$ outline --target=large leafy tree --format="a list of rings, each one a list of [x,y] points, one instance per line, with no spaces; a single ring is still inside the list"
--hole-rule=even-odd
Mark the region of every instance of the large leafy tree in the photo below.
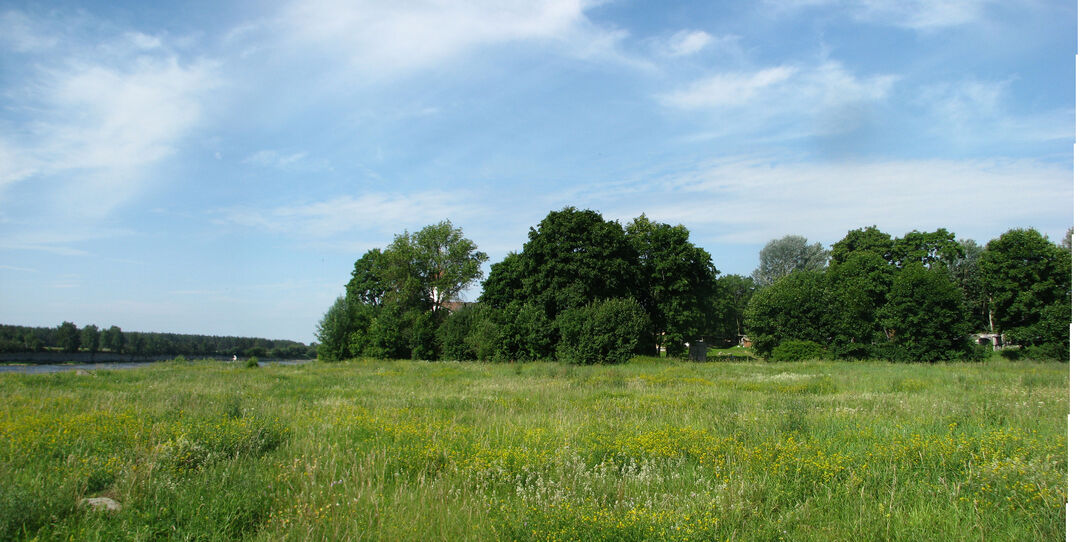
[[[684,342],[701,336],[706,332],[708,322],[713,320],[716,291],[715,270],[709,253],[689,242],[689,231],[683,225],[673,226],[648,220],[643,214],[627,225],[626,232],[632,246],[637,251],[641,281],[640,299],[649,317],[649,331],[654,344],[667,346],[671,353],[671,346],[681,346]]]
[[[809,244],[806,238],[798,235],[789,235],[782,238],[769,241],[759,253],[759,266],[752,274],[753,278],[758,286],[768,286],[783,277],[797,270],[823,270],[828,262],[829,254],[820,243]]]
[[[968,334],[961,290],[951,280],[947,270],[938,267],[928,268],[917,265],[909,265],[899,271],[887,296],[885,304],[882,308],[883,321],[889,330],[890,338],[889,343],[883,351],[888,358],[900,361],[935,361],[971,358],[973,350],[973,344]]]
[[[728,274],[717,278],[716,283],[717,290],[715,300],[715,326],[712,333],[722,340],[733,341],[744,333],[743,325],[747,306],[755,291],[755,283],[751,277],[734,274]]]
[[[878,310],[885,305],[887,295],[891,288],[897,269],[878,254],[868,251],[857,251],[846,255],[840,263],[834,263],[829,266],[827,273],[830,296],[834,304],[833,318],[835,335],[832,348],[839,357],[869,358],[872,343],[885,339],[885,328]]]
[[[370,250],[356,261],[345,295],[331,306],[317,330],[320,346],[319,355],[328,359],[341,359],[351,356],[368,355],[376,357],[413,357],[431,359],[438,355],[438,329],[445,317],[445,305],[482,277],[482,265],[488,258],[449,221],[443,221],[411,234],[407,231],[396,236],[387,248]]]
[[[99,329],[96,325],[88,324],[81,330],[80,339],[81,344],[92,354],[98,352],[101,342],[101,334]]]
[[[122,353],[125,345],[125,337],[120,327],[113,325],[108,328],[102,335],[102,346],[107,349],[115,353]]]
[[[503,260],[492,265],[487,278],[483,283],[481,295],[479,301],[488,306],[500,309],[507,307],[517,301],[523,301],[525,297],[524,283],[526,270],[524,257],[518,252],[510,252]]]
[[[825,272],[818,270],[808,271],[796,271],[784,276],[771,285],[757,291],[751,299],[746,312],[746,328],[755,352],[767,358],[782,341],[797,340],[812,341],[822,345],[830,343],[834,334],[833,309],[834,302],[829,289]]]
[[[880,231],[876,226],[870,226],[859,229],[851,230],[839,241],[832,245],[830,256],[830,265],[835,266],[842,264],[852,254],[860,252],[867,252],[881,256],[885,260],[890,262],[894,261],[892,252],[894,240],[891,235]]]
[[[891,256],[894,261],[898,266],[919,265],[927,266],[944,265],[951,265],[964,254],[962,246],[956,241],[953,233],[943,228],[931,232],[913,231],[894,241]]]
[[[74,323],[65,321],[57,328],[57,342],[64,352],[72,353],[77,352],[80,346],[80,335],[79,330]]]
[[[521,252],[523,268],[522,292],[527,300],[541,304],[549,318],[553,319],[563,310],[585,306],[593,301],[622,297],[633,297],[637,290],[639,278],[636,253],[619,224],[613,221],[607,221],[596,211],[567,207],[559,211],[552,211],[534,228],[530,228],[529,237]]]
[[[1054,244],[1035,229],[1014,229],[989,242],[977,265],[987,290],[992,311],[992,319],[1009,340],[1025,346],[1047,343],[1067,344],[1069,320],[1071,312],[1071,255],[1068,250]]]

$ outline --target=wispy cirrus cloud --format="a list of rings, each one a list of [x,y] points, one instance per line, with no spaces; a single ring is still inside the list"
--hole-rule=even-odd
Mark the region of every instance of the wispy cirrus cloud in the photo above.
[[[859,128],[864,116],[862,111],[868,106],[886,101],[899,77],[893,74],[858,76],[837,61],[825,61],[815,65],[783,65],[742,72],[721,72],[692,82],[657,96],[659,103],[675,110],[712,112],[723,117],[722,133],[708,136],[740,134],[756,135],[770,130],[788,138],[812,135],[845,133]]]
[[[666,44],[665,53],[671,56],[688,56],[699,52],[712,44],[716,43],[717,39],[707,32],[699,30],[681,30],[670,37]]]
[[[141,186],[152,181],[151,168],[175,152],[177,146],[203,119],[204,99],[222,83],[216,62],[204,59],[186,60],[162,47],[160,39],[137,32],[126,32],[86,44],[58,30],[48,21],[38,21],[18,12],[8,12],[0,25],[31,25],[45,33],[40,39],[49,45],[50,55],[24,68],[22,83],[8,88],[9,106],[16,113],[0,126],[0,157],[16,157],[0,161],[0,188],[21,182],[54,183],[57,189],[45,191],[54,195],[50,202],[37,202],[37,207],[71,215],[100,218],[138,193]],[[22,40],[11,47],[32,50]]]
[[[291,3],[283,11],[279,19],[289,36],[297,44],[323,55],[341,58],[353,69],[371,75],[396,75],[436,66],[477,48],[502,44],[534,42],[556,47],[568,56],[640,65],[647,64],[621,52],[618,45],[627,35],[622,30],[599,27],[591,22],[585,13],[593,3],[581,0],[512,1],[491,0],[463,3],[432,1],[403,3],[394,1],[372,0],[360,2],[337,0],[316,0]]]
[[[975,22],[982,18],[988,6],[1004,3],[997,0],[953,0],[949,1],[929,0],[768,0],[767,4],[776,11],[787,12],[826,7],[835,9],[858,21],[908,28],[923,31],[934,31]]]
[[[451,217],[457,220],[474,216],[479,208],[473,196],[463,193],[436,191],[428,191],[412,194],[388,193],[372,193],[340,196],[326,200],[264,208],[245,206],[222,209],[214,213],[219,223],[236,225],[313,240],[327,239],[344,233],[374,231],[382,234],[399,232],[402,227],[418,228]]]
[[[698,168],[668,177],[607,187],[581,195],[582,199],[609,210],[614,217],[630,218],[644,211],[653,219],[683,224],[713,241],[740,243],[760,243],[794,232],[826,243],[841,238],[847,230],[873,224],[894,232],[945,227],[961,235],[985,241],[1004,232],[996,224],[1033,225],[1045,231],[1064,230],[1069,224],[1053,222],[1056,217],[1069,216],[1073,197],[1072,172],[1062,165],[1022,159],[966,160],[928,159],[832,162],[809,162],[781,157],[737,157],[702,163]],[[648,194],[650,202],[664,202],[642,204],[642,194]]]

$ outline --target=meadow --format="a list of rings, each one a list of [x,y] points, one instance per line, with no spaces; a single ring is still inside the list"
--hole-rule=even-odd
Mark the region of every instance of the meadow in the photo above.
[[[251,368],[220,362],[172,362],[139,369],[39,375],[0,374],[0,539],[163,540],[1065,540],[1068,386],[1068,364],[994,360],[986,363],[894,364],[880,362],[692,363],[642,358],[620,366],[576,366],[554,363],[501,364],[359,361]],[[122,510],[106,513],[79,504],[82,498],[100,496],[120,502]]]

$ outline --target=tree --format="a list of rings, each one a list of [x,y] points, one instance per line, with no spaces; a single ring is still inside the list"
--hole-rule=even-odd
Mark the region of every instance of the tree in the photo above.
[[[768,358],[772,350],[785,340],[805,340],[824,345],[833,341],[833,304],[825,273],[819,270],[806,271],[795,271],[781,278],[774,283],[756,292],[748,305],[746,313],[746,328],[756,353]]]
[[[963,304],[969,330],[993,330],[990,318],[989,296],[978,263],[986,248],[972,240],[967,239],[958,241],[960,248],[960,256],[947,266],[953,282],[959,287],[962,293]]]
[[[1025,346],[1048,343],[1069,344],[1068,327],[1071,310],[1071,254],[1067,250],[1052,243],[1035,229],[1013,229],[990,241],[978,262],[978,267],[989,295],[993,320],[1010,341]]]
[[[346,298],[353,302],[377,307],[381,305],[389,287],[388,280],[383,276],[386,265],[386,259],[380,249],[371,249],[355,262],[353,272],[350,280],[346,286]]]
[[[488,277],[482,284],[482,292],[479,298],[479,302],[494,308],[503,308],[507,307],[516,301],[521,301],[525,299],[524,287],[525,273],[525,260],[519,252],[510,252],[503,260],[492,265]]]
[[[64,352],[72,353],[77,352],[80,346],[80,334],[78,329],[73,322],[64,321],[57,329],[57,342]]]
[[[711,332],[722,339],[733,342],[744,333],[743,325],[746,308],[755,290],[755,284],[752,278],[735,274],[729,274],[719,277],[716,281],[717,293],[715,299],[716,328]]]
[[[789,235],[782,238],[769,241],[759,253],[760,265],[752,274],[755,283],[759,286],[767,286],[794,271],[801,270],[823,270],[828,262],[829,254],[820,243],[808,244],[806,238],[798,235]]]
[[[632,247],[637,251],[641,280],[641,290],[638,296],[649,318],[650,345],[660,345],[681,347],[685,342],[702,336],[706,331],[707,323],[713,319],[716,292],[715,269],[707,252],[689,242],[689,231],[682,225],[675,226],[649,221],[643,213],[625,228]]]
[[[891,336],[887,347],[879,350],[888,359],[899,361],[931,361],[968,359],[973,356],[973,344],[968,334],[961,291],[951,280],[946,270],[938,267],[928,268],[917,265],[910,265],[900,270],[887,296],[886,303],[882,310],[883,320]]]
[[[439,353],[438,329],[446,318],[445,304],[482,277],[481,266],[488,258],[449,221],[444,221],[411,234],[407,231],[397,235],[385,249],[371,249],[355,262],[351,278],[346,287],[346,294],[329,309],[316,332],[320,342],[319,358],[342,359],[351,356],[435,358]]]
[[[107,349],[115,353],[122,353],[125,345],[125,337],[120,327],[114,325],[108,328],[102,335],[102,346]]]
[[[934,265],[950,265],[963,255],[963,250],[960,244],[956,241],[953,233],[941,228],[932,232],[911,231],[902,238],[894,240],[891,256],[896,265],[902,267],[909,265],[922,265],[928,267]]]
[[[878,230],[876,226],[870,226],[855,230],[851,230],[839,241],[832,245],[830,265],[841,265],[852,254],[859,252],[867,252],[881,256],[886,261],[893,262],[894,258],[892,253],[894,241],[891,235]]]
[[[355,304],[346,297],[339,296],[330,307],[318,325],[316,332],[316,337],[318,341],[318,359],[326,361],[338,361],[351,357],[350,347],[350,336],[354,329]]]
[[[598,212],[567,207],[559,211],[552,211],[534,228],[530,228],[529,237],[521,252],[524,267],[521,302],[538,302],[552,321],[563,310],[585,306],[594,301],[620,297],[633,297],[637,291],[638,281],[637,255],[618,223],[606,221]]]
[[[884,306],[898,269],[876,253],[868,251],[857,251],[847,254],[841,262],[831,264],[827,270],[828,286],[834,309],[832,315],[835,335],[831,346],[836,356],[844,358],[866,358],[871,356],[871,347],[874,343],[883,341],[887,333],[878,310]]]
[[[477,250],[476,244],[463,236],[462,230],[453,226],[450,221],[446,220],[435,225],[427,226],[412,236],[411,242],[415,248],[420,281],[424,288],[425,294],[432,305],[432,310],[443,308],[445,302],[456,298],[463,290],[482,278],[483,274],[481,265],[489,259],[486,254]]]
[[[558,322],[560,337],[558,348],[558,359],[575,364],[615,364],[629,361],[641,334],[648,322],[647,316],[636,300],[628,298],[606,300],[564,311],[559,315]]]
[[[80,338],[82,346],[86,347],[91,354],[95,354],[99,350],[101,334],[97,326],[92,324],[88,324],[82,329]]]

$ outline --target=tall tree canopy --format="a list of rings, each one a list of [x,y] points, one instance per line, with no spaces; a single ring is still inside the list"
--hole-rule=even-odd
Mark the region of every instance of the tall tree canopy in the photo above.
[[[710,254],[689,242],[689,230],[683,225],[674,226],[650,221],[643,214],[625,227],[632,247],[637,251],[641,280],[640,299],[649,317],[649,330],[656,344],[668,346],[669,353],[674,344],[679,351],[683,343],[702,336],[713,318],[716,293],[716,272]]]
[[[728,274],[717,278],[716,283],[717,291],[715,299],[715,324],[711,333],[722,340],[734,342],[741,335],[745,333],[744,327],[745,313],[748,304],[755,291],[755,283],[751,277],[734,274]]]
[[[331,306],[319,326],[317,333],[320,340],[319,356],[328,359],[341,359],[351,356],[369,355],[375,357],[412,357],[430,359],[438,357],[438,329],[445,316],[445,304],[482,277],[482,265],[488,258],[449,221],[443,221],[411,234],[407,231],[396,236],[385,249],[371,249],[355,262],[352,275],[346,287],[346,294]]]
[[[894,241],[891,235],[880,231],[876,226],[869,226],[863,228],[849,231],[843,238],[832,245],[830,264],[834,266],[842,264],[852,253],[867,252],[881,256],[885,261],[893,262],[892,250]]]
[[[796,235],[789,235],[782,238],[769,241],[759,253],[760,264],[752,275],[758,286],[766,286],[771,284],[786,275],[798,270],[823,270],[828,262],[828,253],[820,243],[808,244],[807,238]]]
[[[998,328],[1010,340],[1022,345],[1033,345],[1047,343],[1068,343],[1068,327],[1071,314],[1071,254],[1066,249],[1054,244],[1034,229],[1014,229],[989,242],[978,263],[990,300],[994,320]]]
[[[639,272],[636,252],[618,223],[604,220],[598,212],[567,207],[559,211],[552,211],[535,228],[531,228],[521,254],[524,273],[522,283],[524,296],[543,307],[549,318],[553,319],[563,310],[585,306],[593,301],[624,297],[634,297],[639,283]]]

